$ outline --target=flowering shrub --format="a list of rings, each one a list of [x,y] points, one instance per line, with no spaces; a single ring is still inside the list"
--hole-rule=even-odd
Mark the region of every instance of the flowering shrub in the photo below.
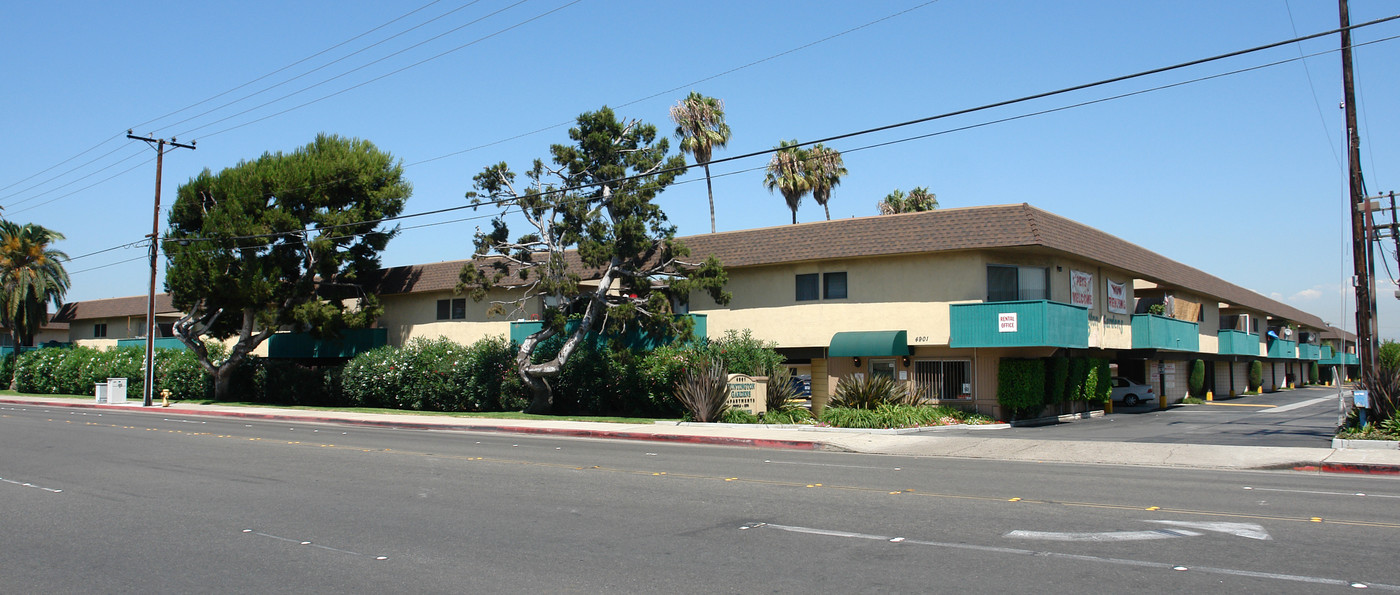
[[[340,374],[340,391],[345,401],[357,406],[446,411],[493,411],[522,409],[528,403],[523,384],[515,373],[513,345],[502,337],[490,337],[465,347],[445,338],[432,339],[418,338],[401,348],[384,347],[361,354],[346,364]]]
[[[17,379],[19,391],[38,394],[92,394],[95,383],[106,382],[108,378],[127,378],[127,396],[143,395],[144,379],[144,347],[130,347],[102,350],[85,347],[67,348],[42,348],[24,352],[19,359]],[[193,353],[187,350],[158,348],[154,354],[158,390],[166,387],[172,391],[172,398],[181,399],[202,398],[206,393],[207,380]]]

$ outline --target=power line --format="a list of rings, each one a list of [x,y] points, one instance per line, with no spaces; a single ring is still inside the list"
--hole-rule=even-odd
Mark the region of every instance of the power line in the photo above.
[[[206,103],[292,68],[341,47],[441,2],[441,0],[433,0],[428,3],[350,38],[227,90],[192,104],[133,126],[134,130],[143,128],[147,125]],[[337,62],[364,50],[394,38],[476,3],[480,0],[474,0],[467,4],[426,22],[336,60]],[[287,80],[279,85],[316,71],[312,70]],[[162,126],[161,130],[182,123],[186,120]],[[332,62],[317,68],[323,68],[336,62]]]
[[[203,136],[207,138],[275,117],[339,95],[397,74],[497,36],[576,4],[583,0],[572,0],[565,4],[475,40],[379,76],[318,98],[250,121],[223,129]],[[186,137],[196,131],[248,113],[353,73],[426,44],[448,34],[477,23],[522,4],[530,0],[519,0],[514,3],[442,34],[353,69],[278,98],[226,117],[203,124],[179,134]]]
[[[480,0],[473,1],[419,24],[312,69],[239,98],[178,121],[162,126],[162,130],[177,126],[246,100],[326,68],[392,40],[478,3]],[[315,84],[230,117],[234,117],[276,102],[370,66],[376,63],[412,49],[456,31],[478,21],[467,24],[394,53]]]
[[[186,111],[291,68],[351,42],[440,2],[442,0],[432,0],[431,2],[360,34],[275,70],[220,93],[195,103],[135,125],[131,128],[140,128],[164,118]],[[54,165],[0,188],[3,191],[59,167],[116,139],[123,136],[119,133],[107,138],[87,149]],[[58,176],[66,175],[93,162],[89,161]]]
[[[18,196],[94,163],[121,150],[130,145],[123,145],[71,169],[44,180],[36,184],[0,198],[2,200]],[[59,186],[11,204],[21,204],[75,183],[140,154],[138,151],[114,163]]]

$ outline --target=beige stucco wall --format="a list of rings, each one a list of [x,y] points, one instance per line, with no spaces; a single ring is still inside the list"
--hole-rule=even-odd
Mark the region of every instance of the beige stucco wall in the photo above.
[[[777,342],[779,347],[809,347],[829,345],[832,335],[839,331],[876,330],[907,330],[909,345],[947,345],[949,338],[949,303],[981,300],[985,291],[985,271],[981,257],[972,253],[954,253],[935,256],[904,256],[875,259],[853,259],[730,270],[727,290],[734,295],[729,306],[719,306],[700,292],[690,297],[690,312],[706,314],[709,335],[718,336],[729,330],[751,329],[756,337]],[[847,272],[848,297],[844,299],[796,301],[796,275],[829,272]]]
[[[491,336],[509,336],[511,319],[504,316],[487,316],[493,300],[499,301],[514,298],[511,293],[501,289],[494,289],[480,303],[465,297],[466,315],[465,319],[449,320],[437,320],[437,300],[464,298],[447,291],[382,296],[384,313],[376,323],[376,327],[388,329],[388,345],[402,346],[414,338],[435,338],[444,337],[460,344],[467,345]],[[540,312],[538,301],[530,300],[523,316],[538,316]]]

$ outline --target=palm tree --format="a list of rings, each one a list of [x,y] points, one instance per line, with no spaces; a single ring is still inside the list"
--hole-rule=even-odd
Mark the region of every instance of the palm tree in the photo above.
[[[38,331],[47,317],[47,304],[59,307],[70,284],[69,277],[61,262],[69,257],[64,253],[48,247],[50,243],[65,239],[61,233],[33,224],[20,225],[10,221],[0,220],[0,321],[10,329],[15,356],[17,361],[21,339]],[[11,390],[18,389],[13,374],[9,385]]]
[[[830,220],[828,204],[832,189],[840,184],[841,178],[848,173],[844,165],[841,155],[837,150],[817,144],[808,151],[807,169],[809,178],[809,183],[814,200],[824,208],[826,219]]]
[[[782,194],[792,213],[792,223],[796,224],[796,213],[803,196],[811,190],[810,178],[806,164],[808,157],[808,152],[798,146],[797,140],[781,142],[768,165],[764,185],[771,193],[776,189]]]
[[[710,171],[708,167],[714,148],[724,148],[731,137],[731,130],[724,121],[724,105],[722,100],[704,96],[693,91],[688,96],[670,109],[670,117],[677,125],[675,133],[680,142],[679,147],[681,151],[691,154],[696,162],[704,168],[708,190],[711,221],[711,233],[716,231],[714,202]]]
[[[884,215],[900,213],[917,212],[933,210],[939,207],[935,194],[930,192],[924,187],[916,187],[906,195],[903,191],[896,189],[886,196],[884,200],[877,204],[880,214]]]

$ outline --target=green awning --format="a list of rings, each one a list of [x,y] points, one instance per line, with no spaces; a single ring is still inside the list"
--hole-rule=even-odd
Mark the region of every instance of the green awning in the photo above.
[[[907,331],[860,331],[838,332],[832,337],[827,357],[874,357],[911,355],[907,343]]]

